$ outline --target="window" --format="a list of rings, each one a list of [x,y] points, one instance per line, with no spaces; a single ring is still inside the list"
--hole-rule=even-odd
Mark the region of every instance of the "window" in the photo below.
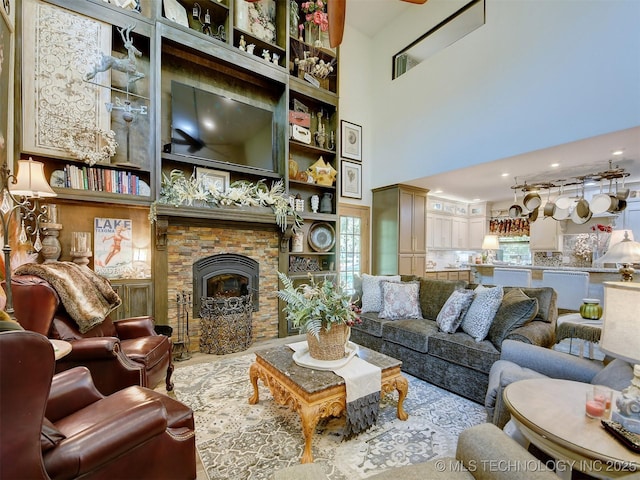
[[[393,57],[393,67],[392,78],[396,79],[431,56],[459,40],[476,29],[485,24],[485,0],[472,0],[415,41]]]

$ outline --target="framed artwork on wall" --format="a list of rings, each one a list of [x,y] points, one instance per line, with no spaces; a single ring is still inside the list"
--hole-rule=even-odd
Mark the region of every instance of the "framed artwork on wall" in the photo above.
[[[362,127],[347,121],[343,120],[341,122],[341,156],[345,158],[358,161],[362,161]]]
[[[352,161],[341,160],[341,177],[342,181],[341,186],[341,196],[349,198],[360,199],[362,198],[362,167],[361,163],[351,162]]]
[[[23,16],[31,20],[23,24],[22,41],[23,46],[22,65],[23,92],[31,92],[29,101],[23,102],[22,148],[24,152],[69,159],[70,151],[68,146],[93,152],[99,152],[103,146],[101,133],[111,130],[111,118],[106,106],[112,100],[110,88],[103,88],[99,85],[111,86],[111,71],[101,72],[94,77],[92,83],[83,81],[84,76],[91,68],[101,52],[112,52],[112,29],[111,25],[44,2],[32,0],[22,0]]]
[[[217,190],[224,193],[229,187],[230,181],[230,173],[223,171],[200,167],[196,167],[196,177],[199,179],[204,179],[205,184],[212,190]]]

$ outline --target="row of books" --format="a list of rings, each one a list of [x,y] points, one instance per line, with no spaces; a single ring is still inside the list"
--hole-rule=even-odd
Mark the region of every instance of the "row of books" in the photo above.
[[[130,172],[94,167],[80,166],[72,164],[67,164],[64,168],[64,184],[66,188],[106,192],[123,194],[140,195],[146,194],[140,192],[141,181],[138,175]]]

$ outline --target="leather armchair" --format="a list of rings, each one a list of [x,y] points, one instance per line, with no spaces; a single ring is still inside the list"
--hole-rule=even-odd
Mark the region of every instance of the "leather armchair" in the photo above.
[[[172,343],[168,337],[155,333],[153,319],[145,316],[113,321],[108,317],[101,323],[85,333],[80,333],[78,326],[66,311],[57,293],[47,281],[39,277],[30,275],[17,275],[12,278],[12,288],[15,316],[24,329],[37,332],[50,338],[69,341],[72,345],[71,353],[56,362],[56,373],[78,366],[85,366],[90,370],[96,386],[100,392],[106,395],[132,385],[154,388],[164,379],[167,391],[174,389],[171,379],[173,370],[172,355]]]
[[[196,479],[195,438],[193,412],[182,403],[158,392],[140,386],[132,386],[105,397],[95,388],[88,369],[79,366],[54,376],[54,354],[52,345],[43,335],[29,331],[0,332],[0,467],[0,478],[61,479],[83,478],[88,479],[134,478],[139,479]]]

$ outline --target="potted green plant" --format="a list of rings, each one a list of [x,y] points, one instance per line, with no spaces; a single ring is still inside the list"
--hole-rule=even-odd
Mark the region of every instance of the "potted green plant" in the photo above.
[[[278,271],[278,275],[284,287],[278,291],[278,297],[286,303],[284,310],[288,319],[294,327],[300,328],[302,334],[306,332],[310,355],[314,358],[321,360],[336,360],[344,357],[351,326],[362,321],[359,316],[360,310],[352,301],[352,297],[337,284],[328,278],[318,282],[311,276],[309,282],[295,286],[293,280]]]

